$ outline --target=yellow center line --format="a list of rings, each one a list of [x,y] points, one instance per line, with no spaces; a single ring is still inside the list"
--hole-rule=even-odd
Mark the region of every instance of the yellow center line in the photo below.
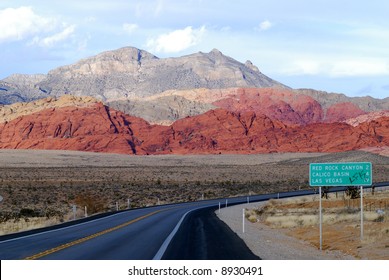
[[[169,209],[161,209],[163,210],[158,210],[137,218],[135,219],[119,225],[102,231],[71,242],[63,244],[54,248],[47,250],[29,257],[25,258],[25,260],[35,260],[59,251],[73,246],[87,241],[102,235],[109,233],[127,226],[141,220],[156,214],[160,212],[168,210]]]

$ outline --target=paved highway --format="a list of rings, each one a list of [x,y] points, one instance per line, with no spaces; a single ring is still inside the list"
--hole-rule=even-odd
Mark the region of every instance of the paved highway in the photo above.
[[[253,255],[239,238],[212,214],[211,210],[217,209],[219,203],[225,208],[226,199],[220,199],[136,209],[120,212],[107,216],[50,228],[12,235],[0,237],[0,259],[41,259],[106,260],[113,260],[120,259],[124,260],[173,259],[254,259],[259,257]],[[253,196],[249,197],[251,202],[266,200],[272,198],[280,198],[311,194],[315,193],[315,189],[294,192]],[[228,198],[228,205],[248,202],[246,197]]]
[[[186,228],[185,223],[190,222],[190,217],[196,210],[210,208],[217,208],[220,202],[223,208],[227,199],[203,201],[136,209],[121,212],[101,218],[64,227],[38,232],[7,237],[2,237],[0,243],[0,259],[55,259],[96,260],[100,259],[109,260],[121,259],[126,260],[134,259],[138,260],[157,259],[162,259],[165,251],[181,225]],[[229,198],[228,205],[245,202],[247,198]]]

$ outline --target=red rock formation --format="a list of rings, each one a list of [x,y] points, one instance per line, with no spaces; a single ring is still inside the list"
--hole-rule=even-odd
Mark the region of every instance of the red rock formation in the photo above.
[[[0,147],[14,149],[43,149],[72,150],[119,153],[132,154],[137,152],[136,147],[142,142],[136,137],[139,131],[146,133],[151,127],[147,122],[139,118],[131,117],[110,109],[98,102],[93,106],[84,108],[72,107],[68,107],[48,109],[29,115],[20,117],[12,121],[0,124]]]
[[[367,134],[372,135],[388,146],[389,146],[389,117],[382,117],[377,119],[376,119],[362,123],[357,127]]]
[[[235,95],[217,101],[212,103],[214,105],[228,110],[234,112],[246,112],[253,111],[260,114],[264,114],[273,119],[281,121],[287,124],[305,124],[321,122],[323,118],[323,111],[321,105],[311,97],[301,94],[297,94],[289,90],[273,88],[253,89],[239,89]]]
[[[21,149],[43,149],[72,150],[134,154],[172,154],[248,153],[291,152],[335,152],[358,149],[369,147],[389,146],[389,117],[385,117],[354,127],[345,123],[324,123],[299,126],[295,125],[286,125],[281,121],[272,119],[265,115],[252,112],[235,113],[224,109],[217,109],[198,116],[182,119],[169,126],[163,126],[151,125],[142,119],[129,116],[109,108],[100,103],[94,105],[80,108],[69,107],[46,109],[36,113],[20,117],[0,124],[0,148]]]
[[[324,120],[328,123],[345,121],[348,119],[355,118],[361,115],[366,114],[366,112],[362,110],[356,105],[350,102],[346,102],[342,103],[338,103],[333,105],[326,110],[326,115]]]
[[[258,115],[249,112],[240,114],[233,113],[220,109],[198,116],[178,121],[172,125],[174,132],[176,141],[171,146],[173,153],[258,153],[281,152],[335,152],[358,149],[363,147],[384,145],[384,142],[380,140],[381,135],[373,135],[358,127],[353,127],[344,123],[326,124],[313,124],[305,126],[286,126],[281,121],[272,120],[268,117],[264,115]]]
[[[376,112],[372,112],[358,116],[359,117],[351,118],[346,120],[345,123],[349,124],[353,126],[357,126],[362,123],[366,122],[370,122],[377,119],[384,117],[389,117],[389,111],[378,111]]]

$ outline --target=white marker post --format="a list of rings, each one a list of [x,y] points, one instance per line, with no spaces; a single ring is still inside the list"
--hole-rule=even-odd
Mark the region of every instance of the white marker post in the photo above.
[[[85,209],[85,217],[88,217],[87,211],[87,207],[86,205],[84,211]]]
[[[225,206],[227,209],[228,205],[228,200],[226,199]]]
[[[243,208],[242,211],[242,230],[244,234],[245,232],[245,208]]]
[[[116,211],[119,211],[119,206],[117,201],[116,204]]]
[[[221,203],[219,201],[219,212],[218,210],[219,214],[221,210]]]
[[[77,219],[76,218],[76,205],[73,205],[72,209],[73,207],[73,220]]]

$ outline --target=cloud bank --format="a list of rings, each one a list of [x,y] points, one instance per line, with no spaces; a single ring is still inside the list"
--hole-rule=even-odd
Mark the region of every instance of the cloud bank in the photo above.
[[[175,30],[171,32],[162,34],[156,38],[152,38],[147,41],[147,47],[151,52],[164,53],[174,53],[182,51],[188,48],[196,45],[200,43],[204,34],[206,31],[205,25],[197,29],[193,29],[192,26],[185,27],[187,28]]]
[[[0,42],[19,41],[38,33],[45,32],[52,30],[52,26],[53,20],[42,17],[34,13],[31,7],[20,7],[18,8],[8,8],[0,11]]]

